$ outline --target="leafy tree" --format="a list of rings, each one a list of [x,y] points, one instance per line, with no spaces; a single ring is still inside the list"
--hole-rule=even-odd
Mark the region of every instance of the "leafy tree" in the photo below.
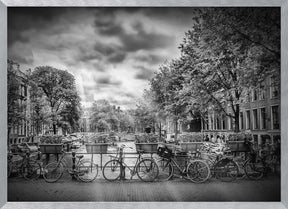
[[[199,14],[194,18],[195,23],[192,29],[187,32],[184,40],[180,47],[182,55],[179,69],[184,68],[186,73],[184,76],[186,81],[182,93],[191,96],[194,102],[199,104],[207,110],[207,104],[212,105],[214,109],[219,111],[234,119],[235,125],[235,131],[239,131],[239,125],[240,99],[244,97],[248,88],[257,86],[267,75],[280,73],[280,14],[279,9],[271,8],[216,8],[208,9],[199,9]],[[227,109],[227,105],[231,107]]]
[[[134,125],[134,120],[133,116],[132,116],[130,111],[123,111],[125,112],[120,112],[119,119],[119,123],[120,121],[119,127],[122,132],[125,131],[125,132],[130,131],[133,129]]]
[[[74,76],[67,71],[61,70],[48,66],[41,66],[36,68],[32,73],[31,77],[31,81],[40,94],[45,95],[45,99],[50,107],[50,118],[52,122],[54,135],[57,131],[57,126],[61,124],[61,113],[62,115],[62,124],[63,120],[67,122],[72,126],[75,126],[75,122],[80,118],[78,109],[79,105],[79,97],[76,89]],[[68,113],[65,117],[65,112]]]
[[[153,130],[151,131],[155,131],[156,121],[156,114],[155,110],[152,105],[149,101],[148,93],[146,91],[146,95],[144,92],[144,99],[138,101],[138,102],[135,109],[131,110],[134,119],[135,127],[135,131],[140,132],[144,132],[146,127],[147,128],[149,127]]]
[[[92,126],[94,131],[98,131],[102,132],[107,131],[120,131],[120,112],[113,106],[106,100],[99,100],[95,102],[94,102],[92,107],[91,118]]]
[[[118,109],[117,110],[115,105],[111,105],[107,100],[98,100],[93,103],[91,110],[91,117],[90,117],[92,129],[94,131],[105,132],[110,131],[121,132],[130,130],[134,125],[134,120],[131,114],[131,111],[125,111]]]
[[[176,128],[178,125],[178,120],[183,119],[187,117],[187,102],[179,97],[179,91],[182,91],[185,72],[186,69],[179,67],[182,64],[177,60],[173,60],[170,62],[164,63],[160,68],[159,72],[157,72],[150,82],[150,93],[146,95],[151,95],[152,101],[158,105],[157,109],[154,111],[158,112],[157,116],[158,120],[164,117],[169,116],[173,118]],[[176,129],[176,138],[177,136],[177,127]],[[151,106],[157,106],[156,104]]]
[[[78,132],[80,128],[80,126],[79,122],[81,114],[82,114],[80,106],[80,99],[78,95],[74,96],[76,97],[71,97],[71,99],[69,103],[64,106],[60,113],[61,118],[59,123],[62,128],[65,132]]]
[[[36,135],[39,135],[42,131],[42,124],[44,124],[48,125],[51,123],[50,116],[50,110],[49,105],[45,98],[45,97],[42,93],[32,81],[30,84],[31,86],[30,91],[31,111],[31,119],[32,125],[35,129],[36,133]]]
[[[219,113],[232,118],[235,125],[235,131],[239,131],[239,113],[241,100],[249,93],[249,89],[256,87],[269,75],[273,74],[280,78],[280,12],[279,8],[201,8],[196,10],[193,20],[194,24],[192,28],[186,33],[183,42],[180,46],[181,56],[178,60],[173,60],[169,63],[165,63],[151,81],[151,90],[154,94],[154,100],[159,106],[162,109],[173,115],[177,119],[183,117],[188,113],[195,118],[206,117],[210,108]]]
[[[165,109],[160,107],[162,106],[155,102],[156,98],[158,97],[164,96],[162,95],[156,95],[155,92],[150,89],[151,90],[144,90],[143,99],[142,103],[149,113],[151,115],[149,116],[153,118],[154,127],[155,131],[157,131],[160,137],[162,133],[163,124],[165,124],[165,121],[169,115]]]

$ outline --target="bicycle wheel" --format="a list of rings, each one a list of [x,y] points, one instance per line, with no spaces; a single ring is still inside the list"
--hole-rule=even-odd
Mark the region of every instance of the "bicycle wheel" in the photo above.
[[[242,153],[241,155],[234,158],[233,159],[236,164],[237,164],[239,173],[238,172],[237,180],[241,180],[245,178],[246,176],[244,168],[245,160],[245,154],[243,155]]]
[[[245,179],[246,175],[244,168],[244,165],[239,163],[237,163],[238,168],[239,172],[237,178],[239,180]]]
[[[109,161],[103,166],[102,173],[104,178],[108,181],[114,181],[120,178],[121,172],[121,163],[117,160],[114,159]]]
[[[159,173],[159,170],[156,162],[152,159],[143,159],[137,164],[136,169],[137,177],[138,175],[139,179],[145,182],[150,182],[154,181],[157,177]]]
[[[264,175],[265,168],[262,161],[260,159],[256,159],[255,162],[252,162],[252,160],[248,160],[244,165],[244,170],[247,177],[252,180],[257,180],[261,179]]]
[[[64,171],[63,165],[61,163],[57,162],[53,162],[49,163],[45,166],[43,176],[46,182],[51,183],[58,181],[62,176]]]
[[[90,182],[95,180],[98,174],[98,165],[88,160],[85,160],[80,162],[78,167],[77,176],[81,181],[86,182]]]
[[[27,162],[27,163],[23,165],[22,170],[22,175],[25,179],[30,180],[34,179],[38,179],[41,174],[41,165],[39,163],[35,162],[32,162],[31,161]]]
[[[222,180],[220,181],[229,182],[236,180],[237,177],[239,172],[237,164],[232,160],[230,159],[224,158],[216,163],[214,167],[214,171],[215,175],[216,178]]]
[[[157,179],[161,181],[166,181],[170,179],[173,175],[174,170],[172,165],[170,161],[167,159],[163,158],[161,159],[156,162],[158,166],[159,172]]]
[[[193,160],[192,163],[191,161],[187,167],[187,175],[190,181],[194,182],[195,183],[202,183],[208,180],[210,176],[210,170],[209,166],[205,161],[201,160]]]

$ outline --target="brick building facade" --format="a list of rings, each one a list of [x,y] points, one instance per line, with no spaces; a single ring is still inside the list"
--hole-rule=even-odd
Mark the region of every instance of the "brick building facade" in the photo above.
[[[30,118],[31,114],[30,107],[30,100],[29,89],[27,73],[29,73],[29,71],[28,70],[26,74],[20,70],[20,65],[12,60],[8,60],[7,65],[8,71],[13,72],[16,77],[12,79],[18,80],[17,81],[18,85],[18,91],[17,89],[18,97],[16,103],[19,107],[20,108],[14,108],[19,111],[19,115],[23,115],[19,119],[18,123],[12,124],[7,124],[12,126],[8,128],[8,145],[11,144],[21,143],[22,142],[32,140],[32,139],[28,138],[33,135],[33,128],[31,128]]]
[[[280,119],[281,112],[280,99],[280,81],[279,77],[269,76],[260,84],[258,88],[251,89],[247,90],[245,97],[240,101],[240,105],[239,126],[240,131],[248,131],[252,134],[255,141],[259,145],[264,143],[268,140],[273,143],[280,138],[281,133],[280,126],[281,128]],[[229,132],[233,131],[235,125],[232,119],[222,114],[215,113],[211,108],[208,115],[207,119],[201,121],[202,132],[209,135],[214,135],[225,134]],[[229,112],[231,108],[230,108],[228,104],[227,111]]]

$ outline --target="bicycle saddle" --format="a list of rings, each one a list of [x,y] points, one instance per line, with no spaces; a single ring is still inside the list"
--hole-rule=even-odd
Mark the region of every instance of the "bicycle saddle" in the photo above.
[[[83,155],[77,155],[76,157],[80,159],[84,157]]]

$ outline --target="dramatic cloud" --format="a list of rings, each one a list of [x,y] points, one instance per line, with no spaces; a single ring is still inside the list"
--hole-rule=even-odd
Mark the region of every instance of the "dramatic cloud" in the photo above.
[[[44,7],[28,7],[24,8],[20,7],[14,7],[9,9],[8,16],[8,44],[9,46],[13,44],[13,43],[17,41],[26,43],[27,42],[34,37],[25,36],[24,31],[33,30],[37,30],[41,28],[49,27],[49,25],[53,20],[53,19],[57,18],[67,10],[66,8],[52,8],[48,9]]]
[[[138,71],[135,77],[136,79],[147,80],[151,79],[153,77],[154,71],[150,69],[143,66],[135,66],[136,69],[139,69],[139,73]]]
[[[123,26],[121,26],[121,22],[118,22],[115,13],[113,13],[110,16],[104,15],[102,19],[97,16],[95,22],[95,30],[99,32],[100,34],[108,36],[115,36],[120,39],[120,44],[122,44],[123,50],[130,52],[134,52],[140,50],[147,50],[160,48],[167,47],[168,43],[174,42],[174,37],[165,33],[162,34],[153,32],[146,32],[142,23],[138,21],[132,24],[131,28],[132,32],[130,33],[125,30]]]
[[[176,58],[180,55],[178,47],[182,40],[185,32],[192,26],[193,8],[65,8],[9,7],[8,12],[8,58],[20,63],[20,68],[24,71],[29,68],[33,69],[41,65],[50,65],[57,68],[67,70],[75,76],[76,83],[83,105],[91,105],[95,99],[106,99],[114,104],[123,106],[123,108],[134,107],[136,99],[142,96],[144,89],[149,87],[149,81],[162,63],[171,59]]]
[[[96,83],[100,85],[113,85],[117,86],[121,85],[121,82],[119,81],[112,81],[112,78],[109,76],[103,76],[105,77],[100,77],[95,79],[95,83]]]
[[[152,65],[157,64],[163,63],[166,60],[161,56],[152,54],[144,53],[146,54],[136,56],[135,59],[136,60],[142,62],[147,62],[147,63]]]

